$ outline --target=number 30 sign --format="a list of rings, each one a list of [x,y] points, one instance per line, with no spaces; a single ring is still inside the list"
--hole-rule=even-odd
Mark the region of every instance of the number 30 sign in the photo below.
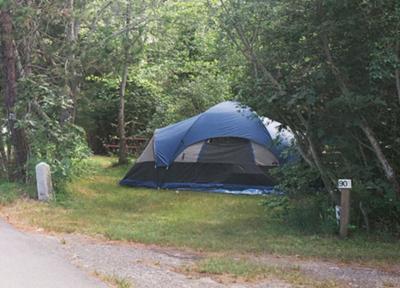
[[[338,188],[341,189],[348,189],[352,188],[352,183],[351,179],[339,179],[338,182]]]

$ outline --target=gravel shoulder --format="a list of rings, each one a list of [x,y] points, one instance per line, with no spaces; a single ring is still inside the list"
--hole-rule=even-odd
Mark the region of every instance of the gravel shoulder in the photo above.
[[[236,288],[247,287],[251,288],[272,287],[282,288],[299,287],[294,284],[288,283],[274,277],[248,282],[239,280],[223,281],[219,278],[203,274],[190,274],[182,272],[182,267],[193,265],[202,258],[211,256],[208,254],[186,251],[170,248],[117,241],[109,241],[102,239],[73,234],[46,234],[41,231],[25,231],[20,233],[25,237],[41,244],[41,249],[80,268],[88,274],[110,276],[130,282],[134,288],[152,288],[157,287],[170,288],[174,287],[190,288],[205,287],[216,288],[225,287]],[[352,264],[346,264],[315,260],[307,260],[286,256],[264,255],[245,255],[245,257],[263,265],[270,265],[276,267],[295,267],[306,277],[320,281],[334,281],[340,287],[400,287],[400,267],[390,267],[389,271]],[[85,287],[105,287],[103,286],[81,286]]]
[[[236,287],[261,287],[297,287],[297,286],[275,279],[262,280],[256,283],[250,282],[234,283],[227,281],[229,283],[220,283],[219,280],[206,275],[187,275],[180,273],[181,267],[192,265],[207,255],[203,254],[155,246],[111,241],[103,241],[79,235],[70,235],[63,235],[66,242],[64,249],[71,258],[73,263],[90,271],[94,270],[106,274],[115,274],[134,283],[136,287],[144,288],[157,287]],[[363,287],[367,288],[386,287],[400,287],[400,267],[392,267],[390,272],[380,270],[376,268],[364,267],[357,265],[343,264],[314,260],[304,260],[286,256],[262,255],[264,256],[246,256],[257,262],[266,265],[283,268],[296,266],[304,276],[321,281],[335,281],[339,287]]]

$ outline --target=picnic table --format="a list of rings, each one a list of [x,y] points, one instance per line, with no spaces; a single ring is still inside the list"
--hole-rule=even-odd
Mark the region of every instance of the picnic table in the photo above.
[[[127,150],[129,154],[131,154],[135,155],[139,153],[143,150],[145,146],[148,141],[148,138],[142,137],[127,137],[126,140]],[[115,137],[111,139],[109,143],[104,143],[103,145],[107,151],[108,153],[115,154],[118,152],[119,148],[119,138]]]

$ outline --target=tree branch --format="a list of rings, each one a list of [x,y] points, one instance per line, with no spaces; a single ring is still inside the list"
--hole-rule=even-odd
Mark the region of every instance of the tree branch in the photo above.
[[[395,69],[395,78],[397,94],[399,102],[400,105],[400,67],[400,61],[399,57],[400,49],[400,42],[398,41],[396,42],[395,57],[397,61],[396,65],[397,65]]]

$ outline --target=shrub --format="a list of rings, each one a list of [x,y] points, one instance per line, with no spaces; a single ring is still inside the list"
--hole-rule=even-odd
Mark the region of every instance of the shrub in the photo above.
[[[84,160],[91,154],[87,144],[84,130],[80,127],[72,124],[67,121],[60,121],[60,115],[67,109],[73,109],[64,89],[57,86],[44,76],[37,75],[22,79],[18,84],[21,92],[18,107],[24,117],[19,119],[17,124],[25,130],[29,146],[29,154],[27,164],[27,174],[28,182],[34,182],[35,171],[35,167],[38,163],[43,161],[50,165],[52,173],[55,191],[59,192],[63,190],[63,185],[75,175],[80,174],[84,169],[86,164]],[[26,107],[30,108],[26,111]]]
[[[12,202],[18,198],[22,193],[22,190],[17,183],[5,182],[1,182],[0,185],[0,206],[3,205],[8,204]]]
[[[328,198],[321,195],[313,196],[309,195],[301,198],[290,198],[287,196],[272,196],[266,200],[263,203],[267,210],[268,215],[277,221],[294,229],[306,233],[316,233],[331,234],[336,232],[338,228],[336,221],[334,208],[328,205]]]
[[[292,164],[283,166],[273,171],[274,176],[278,179],[280,190],[285,192],[285,196],[280,198],[267,200],[264,204],[270,211],[276,214],[274,217],[297,229],[307,232],[315,232],[332,233],[337,230],[334,208],[335,203],[333,203],[328,194],[323,188],[323,184],[317,171],[303,163],[299,162]],[[374,178],[372,173],[366,169],[358,171],[354,168],[353,187],[351,193],[351,215],[350,220],[351,227],[358,229],[363,229],[391,237],[400,235],[400,201],[396,199],[395,194],[390,184],[383,179]]]
[[[31,180],[34,177],[35,167],[38,163],[43,161],[50,165],[51,169],[54,188],[57,193],[62,192],[65,183],[71,180],[74,176],[82,174],[86,170],[87,164],[85,160],[91,154],[85,139],[83,129],[73,125],[68,125],[57,130],[56,131],[60,133],[49,133],[45,130],[41,129],[37,129],[31,132],[31,145],[30,158],[28,162],[28,172]]]

